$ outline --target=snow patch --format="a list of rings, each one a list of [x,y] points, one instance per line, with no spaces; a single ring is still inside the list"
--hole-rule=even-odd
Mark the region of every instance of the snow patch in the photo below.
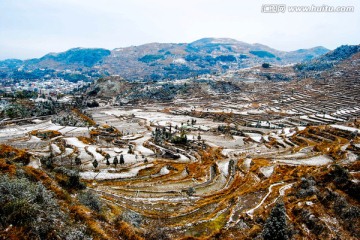
[[[217,164],[220,170],[224,175],[224,176],[228,176],[229,162],[231,160],[226,160],[228,161],[223,161],[217,162]]]
[[[166,175],[170,173],[170,170],[165,166],[166,167],[162,167],[159,173],[161,175]]]
[[[342,130],[351,132],[360,131],[360,129],[355,128],[351,127],[349,127],[341,125],[331,125],[331,127],[336,128]]]
[[[273,164],[272,166],[264,167],[262,167],[259,169],[262,174],[267,178],[271,176],[273,172],[274,168]]]
[[[186,64],[186,60],[182,58],[176,58],[178,59],[174,59],[173,62],[174,63],[182,64]]]
[[[319,156],[317,156],[306,159],[290,160],[277,160],[274,162],[286,163],[284,164],[295,165],[302,165],[317,166],[326,165],[332,162],[332,159],[327,156],[323,155]]]
[[[78,139],[74,137],[70,138],[64,138],[64,139],[66,142],[68,144],[78,148],[84,148],[86,145],[87,147],[87,145],[83,143],[83,142]]]
[[[248,169],[249,169],[251,164],[252,160],[251,158],[246,158],[243,163],[244,166]]]
[[[31,136],[31,137],[28,142],[40,142],[43,141],[39,138],[35,136]]]
[[[94,146],[89,146],[88,149],[89,152],[93,154],[93,155],[97,161],[102,161],[104,158],[101,154],[96,151],[96,147]]]
[[[59,147],[55,144],[51,144],[52,149],[53,153],[57,154],[61,154],[61,151]]]
[[[260,142],[262,138],[262,135],[261,134],[253,133],[244,133],[246,137],[247,136],[250,137],[253,141],[258,142]]]
[[[136,167],[132,169],[127,172],[117,173],[110,173],[105,170],[98,172],[89,171],[85,172],[80,172],[80,176],[84,179],[94,179],[101,180],[108,179],[112,179],[129,178],[137,176],[139,171],[153,166],[153,164],[149,164],[147,165]]]

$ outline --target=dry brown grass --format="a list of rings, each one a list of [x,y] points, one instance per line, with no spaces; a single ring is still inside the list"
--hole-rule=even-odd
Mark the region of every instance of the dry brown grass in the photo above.
[[[122,136],[122,134],[117,128],[110,126],[106,124],[96,129],[92,129],[89,133],[92,138],[98,136],[102,136],[110,138],[108,140],[110,141],[114,139],[116,137]],[[111,129],[111,131],[107,131],[110,129]]]
[[[85,144],[91,145],[92,144],[96,143],[96,141],[90,138],[82,136],[80,136],[76,138],[78,138],[78,140],[79,140]]]
[[[119,238],[120,237],[124,239],[131,240],[143,240],[143,238],[139,236],[129,224],[123,221],[118,220],[116,221],[115,222],[115,227],[119,234]]]
[[[171,109],[169,108],[165,108],[160,112],[166,113],[170,113]]]
[[[79,109],[73,109],[72,112],[77,115],[77,116],[83,120],[88,123],[89,126],[93,126],[97,124],[96,123],[94,120],[87,116],[82,113],[81,112]]]
[[[19,239],[26,240],[32,240],[33,238],[33,236],[29,235],[28,231],[23,227],[17,226],[8,226],[4,231],[0,231],[0,239],[13,240],[21,240]]]
[[[57,184],[54,179],[50,178],[48,174],[40,169],[36,169],[30,166],[25,166],[24,169],[27,175],[33,180],[41,182],[46,188],[54,193],[57,198],[63,200],[68,201],[72,200],[69,194],[60,187]]]
[[[98,130],[94,129],[92,129],[92,131],[91,129],[89,133],[91,137],[95,137],[100,135],[100,132]]]
[[[24,164],[25,165],[29,163],[30,161],[30,157],[31,155],[24,150],[14,148],[14,147],[8,145],[2,144],[0,146],[0,158],[4,158],[5,160],[9,160],[15,162],[20,162]]]
[[[199,151],[199,156],[200,154],[202,164],[210,164],[214,163],[219,160],[222,160],[223,158],[222,152],[222,148],[207,148],[209,149]]]
[[[234,115],[232,112],[226,113],[228,112],[209,112],[195,111],[191,111],[190,115],[193,117],[204,118],[210,118],[214,120],[223,121],[221,122],[231,123],[234,117]]]
[[[5,173],[10,175],[14,175],[16,172],[16,166],[12,164],[8,163],[7,163],[5,159],[0,159],[0,169],[1,173]]]
[[[251,166],[250,171],[255,172],[259,169],[259,168],[264,167],[271,165],[268,159],[264,158],[254,158],[252,161],[253,164]]]
[[[30,132],[30,134],[39,138],[44,139],[49,139],[63,135],[59,132],[54,130],[43,130],[45,131],[38,130],[34,130]]]
[[[70,212],[72,215],[74,219],[84,222],[90,231],[94,239],[113,239],[107,235],[103,228],[95,219],[91,210],[86,207],[82,205],[72,205],[74,206],[70,206]]]
[[[205,150],[201,150],[198,152],[200,161],[188,164],[187,167],[190,175],[195,178],[198,179],[204,178],[202,177],[205,176],[211,165],[215,164],[216,161],[224,159],[221,153],[222,149],[223,148],[209,148]]]

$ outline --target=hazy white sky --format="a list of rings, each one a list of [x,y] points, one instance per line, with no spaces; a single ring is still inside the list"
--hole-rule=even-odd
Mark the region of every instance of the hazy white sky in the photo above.
[[[307,48],[321,45],[331,49],[343,44],[360,44],[360,1],[356,0],[227,0],[0,0],[0,59],[11,58],[18,58],[22,59],[40,57],[49,52],[59,52],[75,47],[101,47],[110,49],[153,42],[191,42],[204,37],[225,37],[251,43],[261,43],[280,50],[293,50],[301,48]],[[355,6],[355,11],[351,13],[261,13],[261,6],[269,3],[273,4],[300,5],[306,5]]]

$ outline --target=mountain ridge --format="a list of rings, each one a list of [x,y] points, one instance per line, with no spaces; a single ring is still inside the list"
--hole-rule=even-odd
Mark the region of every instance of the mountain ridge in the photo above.
[[[342,45],[334,50],[310,60],[302,63],[296,64],[295,69],[302,71],[321,71],[334,68],[337,65],[349,59],[353,56],[360,52],[360,45]]]
[[[307,60],[312,59],[329,51],[329,50],[323,47],[316,47],[308,49],[301,49],[287,52],[278,50],[259,43],[251,44],[228,38],[203,38],[189,43],[149,43],[137,46],[132,46],[110,50],[102,48],[73,48],[64,52],[54,53],[49,53],[39,58],[24,60],[8,60],[0,61],[0,71],[6,72],[6,77],[11,78],[13,72],[19,69],[25,71],[33,71],[37,69],[51,69],[57,71],[63,71],[68,70],[72,71],[87,72],[95,70],[101,75],[119,75],[130,80],[146,80],[179,79],[192,77],[203,74],[224,72],[230,69],[238,69],[260,65],[265,62],[273,64],[282,65],[298,63]]]
[[[316,58],[314,60],[306,61],[294,66],[271,66],[267,68],[261,66],[257,66],[249,69],[243,69],[219,75],[208,75],[187,79],[185,84],[184,80],[174,81],[142,82],[132,83],[119,76],[111,76],[98,79],[93,83],[88,91],[92,96],[103,97],[116,97],[119,101],[126,100],[123,102],[140,101],[161,101],[172,100],[176,98],[195,98],[198,96],[210,95],[219,90],[224,89],[223,93],[225,94],[238,92],[243,82],[247,80],[263,81],[264,82],[268,81],[275,82],[282,81],[301,80],[305,78],[310,77],[315,80],[326,79],[337,79],[343,77],[344,73],[349,78],[356,78],[356,69],[360,63],[358,60],[360,57],[360,47],[356,46],[340,46],[340,47]],[[316,66],[326,66],[331,58],[331,68],[322,69]],[[315,70],[305,70],[307,66]],[[348,71],[340,71],[345,68]],[[305,65],[304,69],[300,68]]]

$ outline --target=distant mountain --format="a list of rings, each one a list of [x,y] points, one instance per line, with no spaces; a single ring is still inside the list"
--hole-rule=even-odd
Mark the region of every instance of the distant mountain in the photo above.
[[[14,59],[7,59],[3,61],[0,61],[0,68],[7,68],[12,69],[20,67],[23,63],[23,61],[22,60]]]
[[[105,49],[97,48],[92,49],[80,48],[75,48],[61,53],[50,53],[46,55],[39,59],[33,59],[25,61],[24,64],[30,66],[41,67],[56,68],[54,69],[61,68],[67,68],[68,66],[72,66],[69,68],[86,67],[92,67],[96,64],[101,64],[101,60],[110,55],[111,51]]]
[[[360,53],[360,45],[344,45],[337,48],[336,49],[325,54],[315,58],[296,65],[295,64],[295,69],[299,70],[300,71],[322,71],[327,70],[333,68],[337,65],[341,64],[344,61],[348,60],[354,55]]]
[[[185,80],[171,81],[154,81],[144,82],[142,81],[134,82],[119,76],[112,76],[101,78],[93,82],[86,91],[88,96],[100,98],[116,98],[117,103],[164,101],[171,101],[177,98],[183,99],[190,98],[199,98],[206,96],[209,98],[219,96],[223,97],[230,94],[240,92],[247,81],[283,81],[300,80],[306,78],[317,80],[332,82],[333,83],[338,80],[344,85],[346,80],[350,88],[359,79],[360,59],[360,45],[358,46],[342,46],[323,55],[317,57],[312,60],[306,60],[301,63],[296,65],[278,66],[271,64],[268,68],[261,65],[245,69],[238,69],[233,71],[229,71],[224,74],[206,75]],[[201,53],[218,51],[221,48],[233,44],[235,40],[223,39],[219,39],[215,42],[210,39],[202,39],[184,46],[187,48],[193,48],[192,52],[197,52],[198,56],[202,56]],[[140,62],[147,62],[160,61],[153,55],[144,57],[142,53],[147,52],[151,49],[155,52],[166,47],[167,51],[174,51],[174,45],[154,44],[140,45],[137,50],[137,56],[133,56],[133,59],[141,58]],[[264,59],[272,59],[271,54],[278,56],[282,53],[284,57],[295,52],[287,53],[269,49],[265,46],[260,50],[252,50],[254,45],[238,42],[236,42],[238,47],[241,47],[249,52],[254,51],[258,54],[265,54]],[[212,56],[213,59],[221,59],[220,62],[232,62],[232,55],[224,55]],[[319,53],[326,51],[321,48],[314,48],[310,50]],[[128,56],[122,51],[128,51],[129,47],[118,51],[123,53],[119,56]],[[330,68],[319,68],[316,66],[322,66],[327,64],[332,64]],[[298,53],[305,54],[308,50],[297,50]],[[319,69],[317,70],[305,70],[307,69]],[[103,63],[106,64],[106,58]]]
[[[226,38],[205,38],[189,43],[151,43],[138,46],[134,46],[122,48],[117,48],[111,51],[104,49],[96,49],[76,48],[60,53],[50,53],[38,59],[32,59],[23,61],[19,60],[10,60],[0,61],[0,76],[13,77],[14,72],[19,71],[27,71],[27,74],[38,69],[44,69],[58,71],[76,71],[87,74],[96,72],[95,76],[102,75],[119,75],[130,80],[144,80],[177,79],[186,78],[208,73],[223,72],[229,69],[239,69],[259,65],[265,62],[278,65],[297,63],[317,57],[329,51],[328,49],[321,47],[317,47],[309,49],[301,49],[289,52],[281,51],[259,44],[250,44],[232,39]],[[49,75],[48,70],[45,74]]]
[[[148,79],[155,80],[167,78],[173,79],[180,78],[185,78],[207,73],[223,72],[229,69],[237,69],[255,66],[267,62],[280,65],[292,63],[297,63],[320,55],[329,51],[325,48],[319,47],[301,51],[284,52],[273,49],[264,45],[256,44],[249,44],[232,39],[220,38],[204,38],[188,44],[170,44],[154,43],[131,47],[114,49],[109,57],[105,59],[103,67],[111,74],[117,74],[129,79]]]
[[[23,67],[27,69],[42,68],[50,68],[55,70],[58,69],[68,68],[72,69],[80,67],[93,67],[95,64],[100,63],[103,58],[110,55],[111,51],[105,49],[97,48],[92,49],[86,48],[75,48],[69,50],[65,52],[57,53],[50,53],[40,58],[36,59],[30,59],[24,61],[16,59],[8,59],[0,62],[0,67],[12,69],[16,68]]]

